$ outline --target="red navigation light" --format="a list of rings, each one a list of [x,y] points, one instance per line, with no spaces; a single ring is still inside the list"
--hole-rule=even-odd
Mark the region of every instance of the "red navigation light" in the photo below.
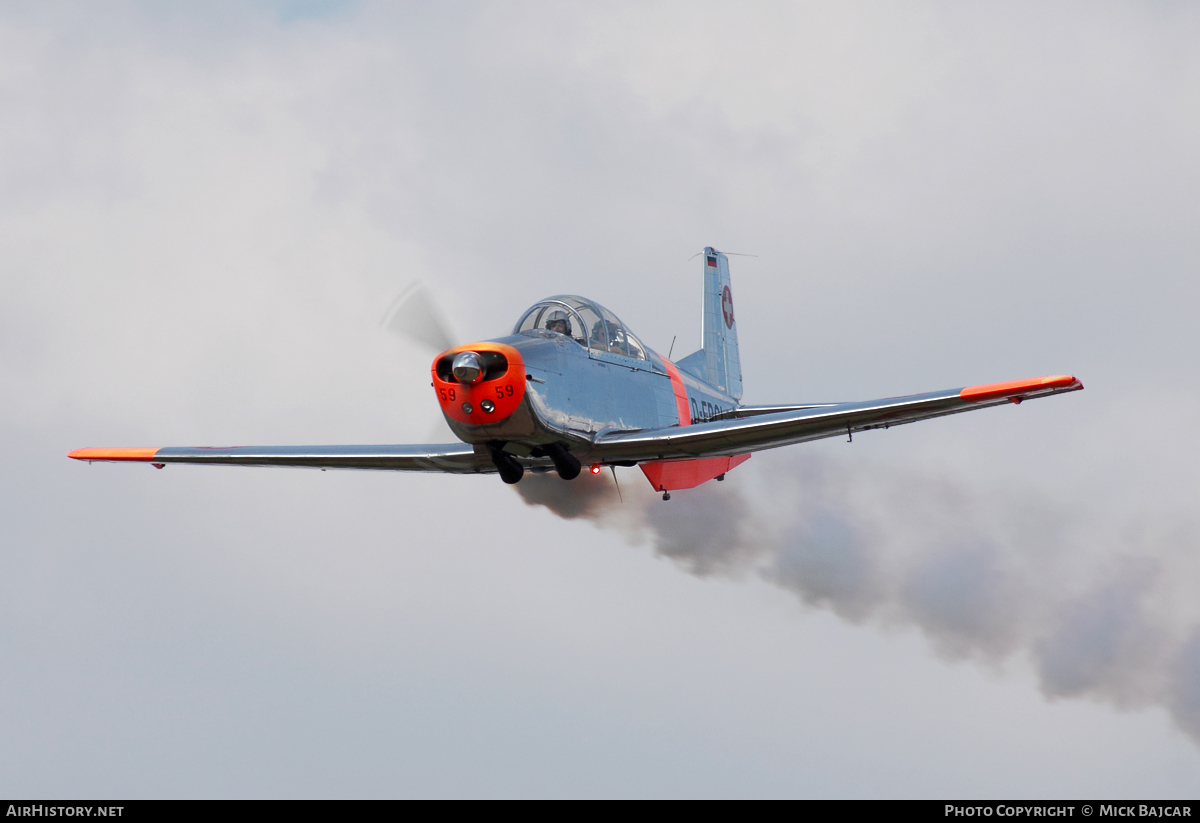
[[[592,464],[590,468],[592,474],[599,474],[601,470],[601,466],[598,464]]]

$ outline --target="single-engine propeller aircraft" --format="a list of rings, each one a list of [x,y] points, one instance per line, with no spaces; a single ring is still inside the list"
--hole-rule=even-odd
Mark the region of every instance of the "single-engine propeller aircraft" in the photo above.
[[[638,466],[665,500],[672,490],[691,488],[712,479],[720,480],[755,451],[907,423],[1082,389],[1075,376],[1051,376],[862,402],[825,404],[741,405],[743,385],[727,255],[709,247],[703,251],[703,348],[675,362],[649,349],[609,310],[581,296],[560,295],[537,302],[521,316],[508,337],[457,346],[438,354],[431,365],[432,389],[447,422],[461,443],[440,445],[94,448],[71,451],[68,457],[90,461],[141,461],[160,468],[169,463],[312,467],[463,473],[497,473],[506,484],[519,483],[525,471],[555,471],[564,481],[576,478],[585,464],[597,474],[603,466]]]

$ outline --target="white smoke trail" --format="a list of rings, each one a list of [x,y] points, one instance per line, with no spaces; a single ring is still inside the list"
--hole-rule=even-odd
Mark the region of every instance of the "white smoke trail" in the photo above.
[[[1046,698],[1091,698],[1123,708],[1157,705],[1166,709],[1176,724],[1200,744],[1200,610],[1189,584],[1200,571],[1193,525],[1117,523],[1112,515],[1006,494],[977,492],[949,479],[848,466],[810,457],[799,463],[762,454],[726,482],[678,493],[666,504],[643,482],[625,484],[622,504],[609,478],[589,475],[567,484],[553,475],[531,475],[516,487],[527,504],[545,506],[563,518],[583,518],[620,532],[630,543],[646,542],[693,574],[756,574],[792,592],[808,606],[828,610],[851,622],[916,627],[942,656],[994,664],[1022,655],[1032,663]]]

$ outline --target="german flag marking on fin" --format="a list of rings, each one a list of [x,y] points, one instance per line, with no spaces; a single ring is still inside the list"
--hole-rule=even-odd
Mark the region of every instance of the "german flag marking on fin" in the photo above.
[[[151,462],[158,451],[159,447],[149,448],[88,448],[80,449],[69,452],[68,457],[72,459],[94,461],[132,461]]]
[[[1082,384],[1072,375],[1058,375],[1031,379],[967,387],[960,391],[960,397],[967,401],[978,402],[1005,397],[1012,397],[1052,390],[1068,390],[1083,389]]]

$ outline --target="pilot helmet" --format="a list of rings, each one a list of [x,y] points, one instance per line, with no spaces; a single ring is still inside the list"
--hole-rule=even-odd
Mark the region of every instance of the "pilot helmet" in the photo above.
[[[560,333],[570,334],[570,321],[568,313],[562,310],[553,310],[547,317],[545,327],[549,330],[560,331],[552,327],[560,323],[564,326]]]

